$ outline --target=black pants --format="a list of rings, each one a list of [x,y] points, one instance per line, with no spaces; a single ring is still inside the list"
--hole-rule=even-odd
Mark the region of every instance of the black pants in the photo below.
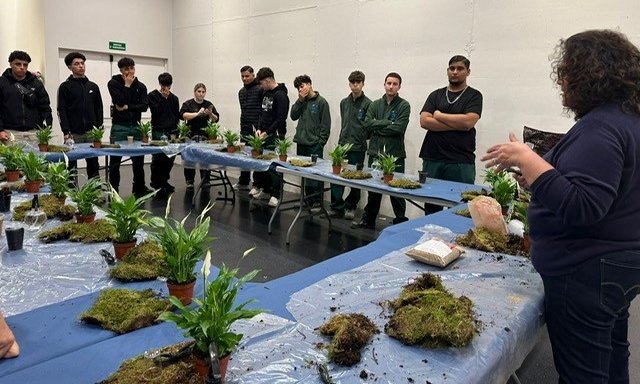
[[[316,180],[307,179],[305,182],[305,190],[304,192],[305,196],[310,196],[307,200],[308,203],[315,204],[321,204],[323,200],[324,188],[324,183]],[[310,156],[314,154],[318,155],[319,158],[323,158],[323,146],[319,144],[311,145],[297,144],[297,155],[306,156]]]
[[[270,195],[279,199],[282,180],[275,170],[270,169],[269,171],[261,172],[254,172],[253,174],[255,187],[263,189],[263,192],[270,194]],[[277,136],[274,134],[267,137],[264,147],[265,149],[274,150],[275,148],[275,140]],[[280,136],[280,138],[284,140],[284,135]]]
[[[144,190],[146,188],[145,183],[144,160],[144,156],[131,157],[133,176],[133,184],[132,191]],[[120,166],[122,158],[121,156],[109,156],[109,179],[110,183],[116,191],[119,191],[120,177]]]
[[[86,163],[86,168],[87,174],[89,179],[100,176],[99,171],[99,162],[98,157],[94,157],[85,159]],[[69,160],[68,167],[69,170],[77,170],[77,160]]]
[[[640,251],[628,251],[599,256],[582,264],[571,274],[559,276],[542,276],[545,292],[545,315],[556,368],[560,377],[559,383],[629,383],[628,369],[629,345],[627,333],[630,303],[640,291]]]
[[[151,171],[151,186],[154,188],[160,188],[167,185],[170,178],[170,173],[174,164],[175,156],[169,157],[164,154],[153,154],[152,159],[150,167]]]
[[[380,193],[368,192],[368,198],[367,203],[364,209],[363,219],[370,224],[375,224],[375,221],[380,209],[382,196]],[[390,197],[392,207],[395,217],[393,224],[403,222],[408,220],[405,215],[406,207],[406,202],[404,199],[396,197]],[[396,163],[396,171],[400,172],[404,172],[405,166],[405,158],[399,158]],[[370,167],[375,160],[375,156],[369,156],[368,166]]]
[[[249,185],[251,180],[251,172],[249,171],[241,171],[238,183],[241,185]],[[249,136],[254,134],[255,133],[251,130],[242,130],[241,128],[241,142],[246,143],[247,141],[244,136]]]
[[[184,173],[185,181],[188,183],[192,183],[192,185],[195,181],[195,177],[196,171],[195,169],[190,169],[186,168],[184,169]],[[201,180],[205,181],[209,181],[210,177],[210,172],[207,170],[200,170],[200,176]]]

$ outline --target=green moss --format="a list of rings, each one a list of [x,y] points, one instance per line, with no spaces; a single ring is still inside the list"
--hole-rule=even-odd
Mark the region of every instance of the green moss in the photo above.
[[[360,170],[345,170],[341,172],[340,176],[347,179],[367,179],[372,178],[372,174],[371,173]]]
[[[351,366],[358,363],[361,358],[360,350],[369,342],[374,334],[379,332],[376,326],[365,316],[361,314],[356,313],[352,314],[340,314],[333,317],[319,328],[321,334],[334,337],[329,347],[329,358],[338,365]]]
[[[165,384],[202,384],[203,380],[198,374],[193,366],[190,353],[188,355],[168,364],[158,365],[152,360],[141,355],[129,360],[123,362],[117,371],[105,380],[98,384],[137,384],[142,383]],[[179,350],[185,347],[187,343],[180,343],[175,345],[166,347],[160,350],[159,353],[175,353]]]
[[[459,215],[465,217],[471,218],[471,216],[470,212],[468,208],[464,208],[455,211],[454,214]]]
[[[388,184],[390,187],[406,189],[416,189],[421,188],[421,184],[415,181],[408,179],[404,178],[400,178],[398,179],[394,179],[388,182]]]
[[[26,191],[26,187],[24,182],[22,181],[19,181],[15,182],[7,183],[6,185],[11,191],[22,192]]]
[[[90,223],[67,223],[52,229],[39,233],[38,238],[45,243],[50,243],[55,241],[67,239],[75,242],[92,243],[112,241],[115,237],[115,229],[111,223],[105,219],[100,219]]]
[[[512,255],[529,257],[529,250],[524,247],[522,238],[513,234],[505,235],[491,232],[483,228],[475,228],[468,231],[467,234],[460,236],[456,239],[456,243],[467,247],[483,251],[497,253],[502,253]]]
[[[444,346],[465,347],[472,339],[475,332],[475,325],[472,308],[473,304],[467,297],[463,296],[457,298],[445,289],[439,276],[428,273],[419,277],[412,283],[405,286],[398,299],[390,303],[395,312],[385,327],[385,332],[391,337],[395,338],[408,345],[418,345],[429,348],[446,347]]]
[[[103,148],[113,148],[117,149],[121,148],[120,144],[118,144],[102,143],[101,146]]]
[[[308,161],[297,159],[290,159],[289,162],[291,165],[299,167],[309,167],[314,165],[314,163],[310,161]]]
[[[58,218],[63,221],[70,220],[75,212],[75,207],[62,205],[56,196],[49,194],[42,194],[44,195],[39,195],[38,200],[40,207],[46,214],[48,219],[54,218]],[[25,201],[16,206],[13,211],[13,220],[20,221],[24,220],[25,215],[31,208],[31,201]]]
[[[47,150],[47,152],[66,153],[71,149],[67,146],[55,145],[49,144]]]
[[[492,196],[490,192],[484,188],[479,191],[475,190],[462,191],[461,196],[461,201],[466,202],[470,201],[479,196]]]
[[[110,276],[122,281],[138,281],[155,279],[159,276],[167,275],[167,267],[162,249],[158,243],[149,241],[145,241],[132,249],[124,256],[123,261],[110,271]]]
[[[157,141],[153,140],[155,141],[151,141],[147,144],[150,146],[157,147],[163,147],[168,145],[168,142],[162,141]]]
[[[90,323],[97,324],[104,328],[115,332],[121,334],[151,325],[159,321],[157,319],[161,313],[170,309],[171,305],[168,300],[157,298],[153,290],[149,289],[139,291],[124,289],[106,289],[101,294],[92,307],[81,315],[80,320]]]

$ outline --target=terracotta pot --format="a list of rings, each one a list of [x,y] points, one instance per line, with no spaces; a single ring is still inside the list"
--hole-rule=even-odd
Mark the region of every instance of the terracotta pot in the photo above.
[[[95,213],[88,215],[81,215],[76,213],[75,215],[77,224],[78,223],[89,223],[94,222],[96,214]]]
[[[531,245],[530,242],[530,238],[528,233],[525,233],[523,236],[523,248],[530,250]]]
[[[39,151],[42,152],[47,152],[48,150],[48,144],[38,144]]]
[[[260,154],[260,152],[255,150],[252,150],[251,153],[252,158],[257,158]]]
[[[99,141],[95,141],[97,142],[93,142],[93,148],[98,149],[100,149],[102,147],[102,143]]]
[[[135,241],[125,243],[121,243],[114,241],[113,242],[114,250],[116,258],[116,259],[121,260],[130,249],[134,248],[136,244],[136,240],[133,240]]]
[[[279,160],[283,162],[287,162],[287,157],[288,159],[287,155],[279,155]]]
[[[31,181],[25,181],[25,189],[27,193],[38,193],[41,185],[41,181],[39,180],[35,180]]]
[[[383,177],[384,182],[387,183],[394,179],[392,178],[394,177],[393,173],[389,174],[384,174]]]
[[[184,284],[179,284],[167,281],[167,285],[170,295],[177,297],[183,305],[189,305],[192,301],[193,295],[193,291],[196,280],[192,281],[192,282]]]
[[[149,141],[149,137],[142,137],[142,143],[148,143]]]
[[[228,153],[232,153],[236,151],[236,147],[234,146],[227,146],[227,151]]]
[[[201,377],[206,377],[208,373],[210,363],[208,358],[204,358],[195,353],[193,353],[193,359],[194,365],[196,370]],[[228,365],[230,358],[230,354],[218,360],[219,364],[222,382],[224,382]]]
[[[332,173],[338,175],[340,174],[342,169],[341,165],[335,166],[334,164],[332,167]]]
[[[20,171],[18,170],[6,170],[5,173],[7,182],[15,182],[19,180],[20,176]]]

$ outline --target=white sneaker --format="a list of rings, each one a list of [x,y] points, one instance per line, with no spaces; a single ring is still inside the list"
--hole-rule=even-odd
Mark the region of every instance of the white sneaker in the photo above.
[[[253,195],[253,198],[256,199],[269,199],[269,194],[263,191],[264,190],[259,190],[259,192],[258,193]]]
[[[353,210],[345,210],[344,217],[347,220],[353,220],[355,217],[355,211]]]
[[[255,187],[253,187],[249,192],[250,195],[253,196],[254,196],[259,193],[262,192],[262,189]]]
[[[279,199],[275,198],[277,197],[272,196],[269,200],[268,205],[270,207],[276,207],[279,203]]]

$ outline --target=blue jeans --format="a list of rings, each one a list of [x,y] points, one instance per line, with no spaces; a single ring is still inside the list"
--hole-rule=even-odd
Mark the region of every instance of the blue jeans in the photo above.
[[[630,303],[640,291],[640,251],[627,251],[600,256],[583,263],[572,273],[560,276],[542,276],[545,290],[545,315],[554,357],[555,365],[560,377],[559,383],[629,383],[628,369],[629,345],[627,334]]]

